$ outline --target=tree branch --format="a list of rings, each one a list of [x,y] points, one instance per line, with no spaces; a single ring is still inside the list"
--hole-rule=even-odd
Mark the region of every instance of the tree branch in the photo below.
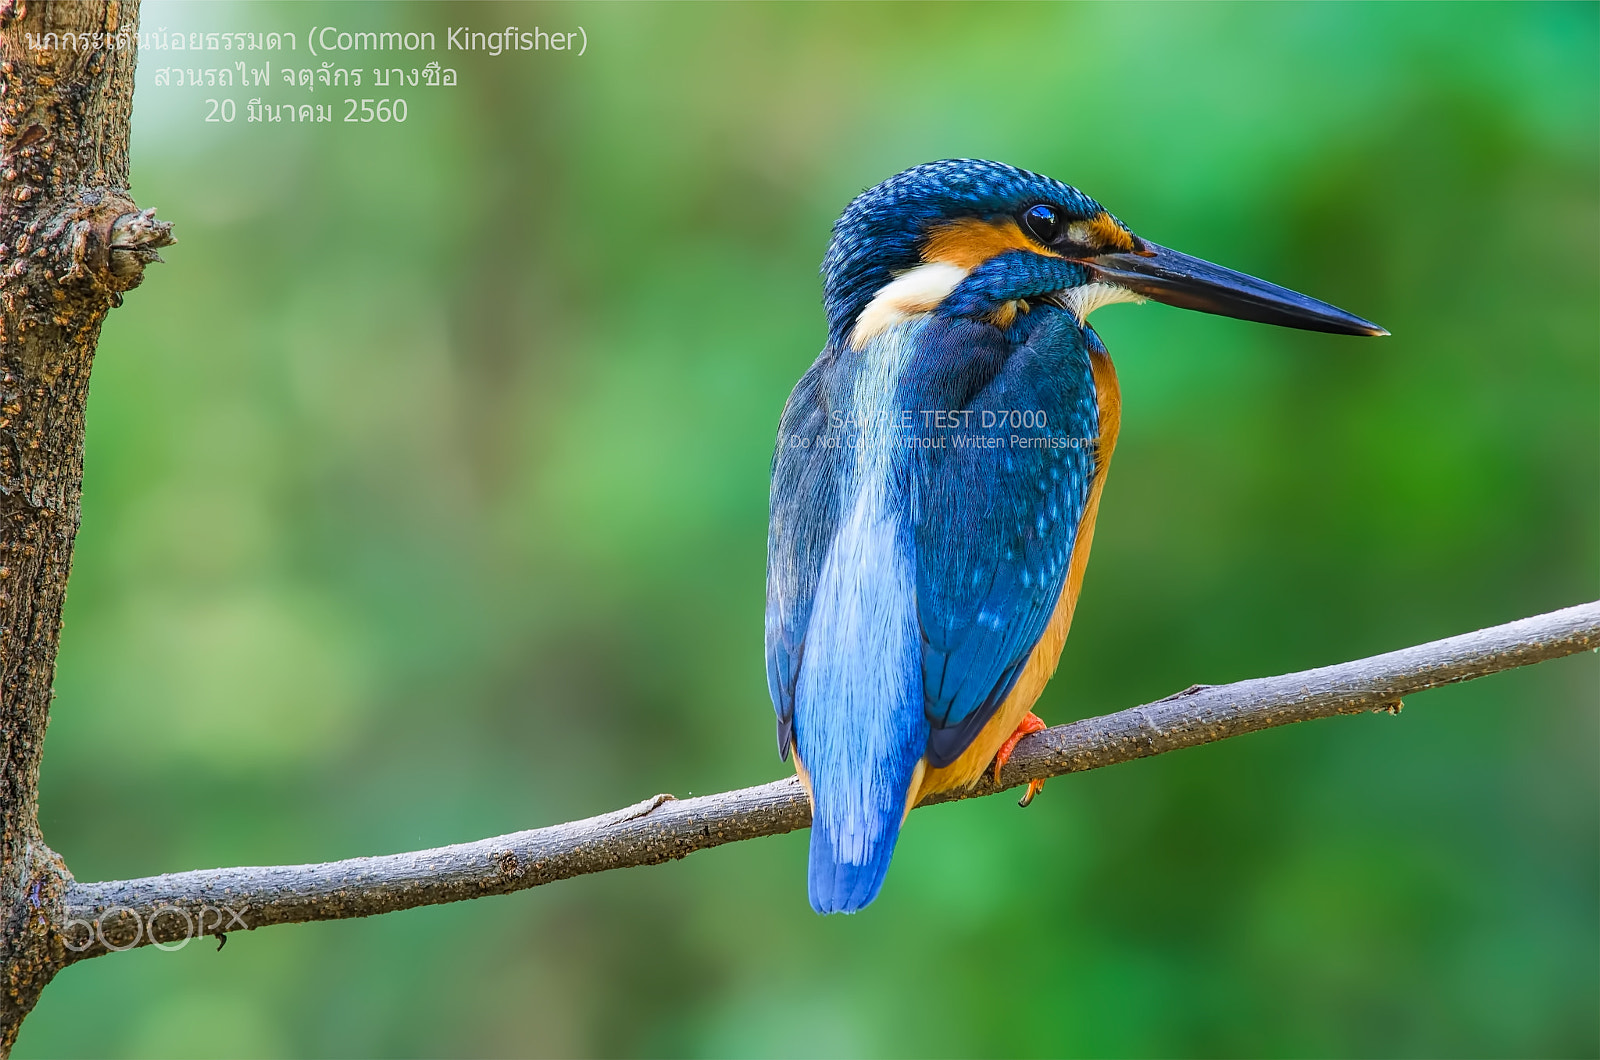
[[[798,780],[790,777],[764,785],[681,801],[664,794],[598,817],[431,850],[307,865],[193,871],[132,880],[71,885],[65,898],[70,918],[61,928],[64,945],[80,959],[152,943],[175,949],[193,936],[290,923],[352,918],[521,890],[573,876],[676,859],[698,850],[807,827],[811,814]],[[968,791],[937,796],[935,802],[992,794],[1026,782],[1101,767],[1314,718],[1398,708],[1402,695],[1600,647],[1600,601],[1352,662],[1280,676],[1192,689],[1150,704],[1049,729],[1024,739],[996,785],[989,777]]]

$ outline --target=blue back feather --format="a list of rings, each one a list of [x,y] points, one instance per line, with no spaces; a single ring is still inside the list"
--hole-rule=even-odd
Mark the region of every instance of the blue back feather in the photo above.
[[[947,428],[944,446],[924,449],[917,508],[918,598],[922,632],[925,709],[932,728],[928,752],[930,766],[947,766],[963,753],[1007,695],[1055,611],[1094,473],[1098,412],[1085,334],[1067,312],[1050,307],[1034,310],[1029,336],[1009,353],[1005,368],[965,404],[973,428]],[[978,325],[963,322],[942,330],[950,349],[928,349],[928,361],[954,361],[977,342]],[[996,448],[955,445],[960,435],[996,440]]]

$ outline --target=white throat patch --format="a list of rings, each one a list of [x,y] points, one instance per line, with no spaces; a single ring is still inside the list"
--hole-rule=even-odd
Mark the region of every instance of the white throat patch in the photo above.
[[[1146,298],[1122,286],[1098,281],[1061,291],[1057,296],[1059,302],[1076,316],[1080,324],[1085,323],[1092,312],[1105,305],[1128,302],[1143,303]]]

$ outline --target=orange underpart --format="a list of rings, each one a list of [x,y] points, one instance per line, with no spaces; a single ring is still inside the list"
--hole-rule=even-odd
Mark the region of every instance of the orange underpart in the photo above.
[[[998,784],[1002,768],[1012,755],[1017,744],[1024,736],[1044,730],[1048,727],[1044,721],[1030,711],[1023,719],[1013,733],[1002,745],[996,755],[994,763],[994,779]],[[1044,780],[1030,780],[1028,789],[1019,805],[1026,806],[1044,785]]]

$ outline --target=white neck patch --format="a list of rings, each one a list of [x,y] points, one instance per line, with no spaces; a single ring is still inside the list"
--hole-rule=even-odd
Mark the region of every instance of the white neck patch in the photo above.
[[[915,315],[933,310],[967,277],[968,270],[946,262],[931,262],[906,271],[880,289],[858,316],[850,338],[851,347],[859,349],[867,342],[893,326]]]

